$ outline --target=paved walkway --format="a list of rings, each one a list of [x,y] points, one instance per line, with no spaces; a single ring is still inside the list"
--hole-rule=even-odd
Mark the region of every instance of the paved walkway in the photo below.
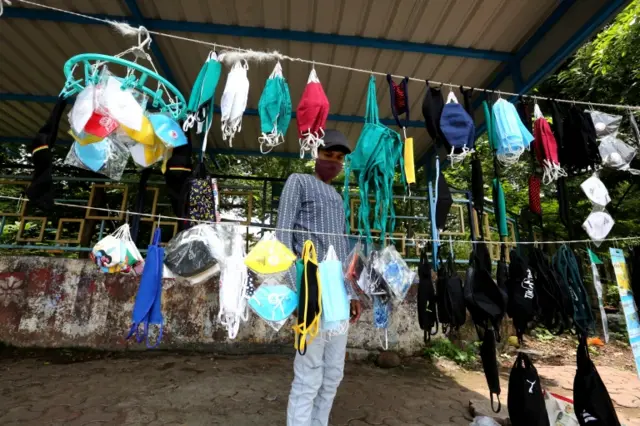
[[[292,377],[291,358],[283,356],[258,356],[223,358],[200,355],[177,355],[157,353],[130,358],[108,359],[64,364],[42,359],[0,360],[0,425],[81,425],[94,424],[119,425],[123,424],[148,425],[284,425],[288,391]],[[346,376],[335,401],[332,425],[410,425],[470,425],[467,407],[470,400],[486,400],[488,395],[483,375],[457,371],[450,378],[423,360],[413,360],[408,366],[390,370],[382,370],[368,364],[347,363]],[[634,374],[624,372],[630,390],[619,392],[637,396],[619,401],[635,408],[620,408],[628,426],[633,424],[627,419],[640,417],[639,382],[628,382]],[[561,371],[551,371],[556,380],[566,381],[574,367]],[[553,383],[562,394],[570,396],[571,392],[563,389],[566,383]],[[506,394],[507,383],[503,379],[503,389]],[[506,395],[503,394],[504,408],[506,412]]]

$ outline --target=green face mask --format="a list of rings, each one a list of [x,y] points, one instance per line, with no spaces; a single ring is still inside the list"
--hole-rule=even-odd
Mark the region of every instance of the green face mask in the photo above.
[[[261,123],[261,130],[262,134],[259,138],[261,152],[265,154],[269,152],[275,147],[284,143],[284,136],[289,126],[291,119],[292,105],[288,85],[282,74],[282,68],[279,62],[277,63],[272,73],[267,81],[259,101],[258,109]]]
[[[212,51],[200,71],[195,82],[188,102],[187,111],[188,116],[182,129],[186,131],[195,124],[196,120],[201,121],[205,121],[205,128],[208,129],[212,123],[213,115],[213,102],[216,88],[220,78],[221,70],[221,66],[216,53]],[[198,116],[208,105],[208,110],[204,120],[200,120]]]

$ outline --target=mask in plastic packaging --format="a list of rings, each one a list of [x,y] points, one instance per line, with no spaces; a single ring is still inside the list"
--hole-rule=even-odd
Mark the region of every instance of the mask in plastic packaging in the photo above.
[[[123,125],[120,126],[121,131],[125,133],[131,140],[137,143],[147,146],[154,146],[156,142],[156,136],[154,132],[154,129],[150,120],[148,117],[143,115],[140,129],[136,130]]]
[[[122,89],[122,82],[105,70],[103,73],[97,94],[97,102],[99,110],[107,113],[121,124],[129,128],[137,131],[141,131],[144,111],[142,105],[138,100],[141,96],[140,94],[131,89]],[[142,103],[146,103],[146,98],[142,97]]]
[[[212,269],[219,263],[224,261],[229,254],[225,252],[225,245],[224,240],[226,236],[223,230],[209,225],[203,224],[192,227],[181,232],[172,238],[165,248],[165,263],[172,272],[182,277],[192,277]]]
[[[95,85],[87,85],[77,96],[73,106],[69,113],[69,121],[72,129],[77,135],[84,131],[85,126],[93,114],[95,107]]]
[[[219,310],[218,319],[221,324],[227,328],[229,339],[235,339],[238,333],[240,323],[247,320],[248,316],[246,292],[247,288],[248,271],[244,263],[244,257],[243,240],[241,234],[236,234],[234,240],[232,251],[232,255],[226,258],[222,264],[219,288]]]
[[[387,246],[380,254],[374,263],[374,267],[376,271],[386,283],[391,291],[393,296],[400,300],[404,299],[416,276],[415,272],[411,271],[404,260],[397,251],[394,246]]]
[[[86,124],[84,128],[84,132],[91,135],[101,138],[105,138],[110,135],[118,128],[118,124],[116,120],[112,117],[95,112],[94,112],[89,119]]]
[[[287,284],[279,284],[269,280],[258,287],[248,302],[251,309],[270,325],[274,330],[278,331],[296,309],[298,304],[298,296]]]
[[[602,160],[603,165],[612,168],[623,171],[628,171],[634,174],[640,174],[640,170],[632,169],[630,167],[630,163],[634,158],[636,153],[634,148],[630,146],[621,140],[613,136],[608,136],[603,138],[599,146],[599,150]]]
[[[585,221],[582,226],[589,236],[594,242],[598,246],[608,235],[613,227],[615,222],[611,216],[605,209],[601,211],[592,211]]]
[[[100,142],[82,146],[75,141],[66,156],[64,164],[96,172],[104,175],[115,181],[120,180],[127,164],[130,154],[127,148],[120,143],[110,138],[106,138]]]
[[[600,179],[595,175],[593,175],[582,183],[581,187],[586,195],[591,201],[593,203],[600,206],[606,206],[611,200],[608,191],[606,187]]]
[[[166,114],[162,113],[158,113],[154,114],[150,114],[149,117],[154,132],[158,139],[162,141],[167,148],[175,148],[180,146],[187,145],[188,141],[181,127],[173,118]]]
[[[362,251],[360,243],[357,243],[343,264],[343,269],[344,277],[347,282],[357,294],[365,294],[365,288],[359,284],[361,278],[366,267],[366,259]]]
[[[96,244],[92,250],[90,256],[92,260],[100,269],[103,273],[132,273],[138,275],[142,273],[144,262],[142,257],[130,235],[130,229],[128,224],[124,224],[109,235],[105,237]]]
[[[294,254],[283,244],[272,236],[264,236],[249,253],[245,260],[245,264],[251,269],[257,273],[266,275],[284,273],[291,267],[296,258]]]
[[[601,138],[609,136],[615,136],[618,132],[623,117],[618,115],[613,115],[594,110],[587,111],[591,116],[596,132],[597,137]]]
[[[91,144],[102,141],[105,138],[103,138],[82,132],[77,135],[71,128],[68,133],[78,144],[83,146]]]

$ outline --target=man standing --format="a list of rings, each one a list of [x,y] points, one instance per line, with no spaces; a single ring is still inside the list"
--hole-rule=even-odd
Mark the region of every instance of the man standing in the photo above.
[[[346,137],[337,130],[328,129],[325,133],[324,141],[325,145],[319,149],[315,167],[315,174],[292,174],[287,180],[280,198],[276,234],[279,240],[300,257],[305,240],[311,240],[315,246],[320,263],[331,245],[335,248],[339,260],[344,261],[348,255],[349,249],[346,233],[346,222],[343,200],[330,182],[342,171],[345,157],[351,150]],[[338,387],[343,377],[347,340],[347,333],[334,335],[319,335],[308,347],[305,355],[296,354],[294,365],[294,377],[288,403],[287,418],[287,426],[326,426]],[[350,296],[351,313],[350,323],[357,322],[361,312],[361,305],[355,296]]]

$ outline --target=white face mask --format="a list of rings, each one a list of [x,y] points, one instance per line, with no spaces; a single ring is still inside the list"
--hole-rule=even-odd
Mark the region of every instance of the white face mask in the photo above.
[[[85,126],[93,114],[95,107],[95,85],[89,85],[77,95],[75,103],[69,114],[69,121],[73,131],[77,134],[81,134],[83,131]]]
[[[218,319],[221,324],[227,328],[229,339],[235,339],[237,335],[241,321],[246,321],[248,317],[246,292],[247,286],[248,273],[247,268],[244,263],[244,255],[242,247],[242,239],[236,236],[233,246],[232,255],[226,258],[222,265],[222,269],[220,278],[219,299],[219,310]]]
[[[600,179],[597,176],[593,175],[582,183],[581,186],[582,189],[588,198],[595,204],[603,207],[607,205],[611,200],[607,189]]]
[[[615,222],[609,213],[605,211],[593,211],[586,219],[582,226],[589,236],[597,245],[607,237],[615,223]]]
[[[246,62],[242,64],[238,61],[233,66],[228,75],[227,80],[221,101],[221,127],[223,140],[229,140],[230,148],[232,145],[232,140],[236,133],[241,131],[242,123],[242,118],[247,105],[248,94],[249,90],[249,81],[247,77],[248,66]]]

